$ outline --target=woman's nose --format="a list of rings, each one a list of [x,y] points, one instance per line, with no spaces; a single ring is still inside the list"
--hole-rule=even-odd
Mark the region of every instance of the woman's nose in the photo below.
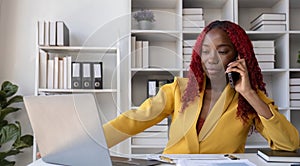
[[[208,62],[211,64],[218,64],[219,62],[219,56],[217,51],[211,51],[211,52],[208,58]]]

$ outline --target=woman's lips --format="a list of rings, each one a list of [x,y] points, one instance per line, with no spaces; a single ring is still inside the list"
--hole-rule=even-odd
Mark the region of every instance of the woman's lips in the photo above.
[[[221,72],[221,70],[219,69],[213,68],[209,68],[208,70],[207,68],[207,72],[210,74],[213,74]]]

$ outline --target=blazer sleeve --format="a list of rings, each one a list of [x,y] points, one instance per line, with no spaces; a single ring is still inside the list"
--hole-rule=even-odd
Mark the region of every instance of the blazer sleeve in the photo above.
[[[293,151],[299,148],[299,134],[297,129],[287,120],[285,116],[278,111],[278,106],[274,105],[274,101],[267,97],[263,92],[259,91],[258,90],[258,94],[263,101],[268,105],[273,115],[271,118],[267,119],[262,116],[258,116],[260,120],[256,119],[255,124],[256,128],[267,140],[271,149],[276,150],[282,150]]]
[[[130,110],[123,113],[114,119],[103,125],[104,132],[108,146],[111,147],[128,138],[139,133],[152,126],[158,123],[168,116],[173,113],[174,107],[174,91],[177,86],[176,77],[174,81],[175,82],[162,86],[156,96],[147,99],[142,103],[138,109],[134,110]]]

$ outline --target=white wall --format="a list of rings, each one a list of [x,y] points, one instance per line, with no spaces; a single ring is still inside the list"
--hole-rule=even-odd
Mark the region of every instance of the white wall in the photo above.
[[[128,16],[130,5],[129,0],[40,0],[0,0],[0,80],[1,84],[5,80],[9,80],[19,85],[19,93],[23,95],[33,95],[35,87],[35,59],[37,51],[36,42],[36,22],[39,20],[64,20],[70,30],[71,40],[71,45],[89,45],[108,46],[117,41],[118,36],[122,38],[128,34],[129,22],[125,17]],[[32,133],[31,129],[25,109],[9,118],[21,121],[23,129],[23,133]],[[25,165],[31,162],[32,154],[32,150],[28,150],[23,154],[19,155],[17,159],[17,165]],[[126,77],[126,72],[123,77]]]

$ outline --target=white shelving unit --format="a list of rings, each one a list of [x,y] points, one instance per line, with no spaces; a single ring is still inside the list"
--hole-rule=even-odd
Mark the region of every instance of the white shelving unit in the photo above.
[[[113,47],[98,47],[76,46],[38,46],[37,58],[36,63],[36,88],[35,95],[57,95],[61,94],[82,93],[93,93],[96,98],[96,102],[98,107],[100,116],[102,123],[104,123],[114,118],[119,114],[120,110],[120,66],[119,68],[120,60],[120,54],[119,45],[118,43]],[[39,74],[40,70],[39,66],[40,56],[39,51],[43,51],[54,55],[50,55],[47,57],[56,56],[62,57],[67,56],[72,56],[72,61],[81,62],[102,62],[103,71],[102,75],[103,85],[103,89],[53,89],[43,88],[39,87],[39,80],[40,82]],[[120,144],[110,149],[112,154],[117,153],[121,153],[121,148],[122,144]],[[33,154],[33,159],[36,160],[36,154],[37,146],[34,141]]]
[[[157,0],[131,0],[131,11],[133,12],[142,8],[150,9],[154,11],[156,22],[151,30],[138,30],[137,23],[133,18],[131,21],[131,36],[135,36],[139,40],[145,40],[149,41],[150,52],[149,57],[150,68],[130,68],[129,85],[129,98],[130,108],[136,108],[146,98],[147,82],[148,79],[171,78],[175,76],[185,76],[187,69],[183,68],[182,62],[183,48],[183,40],[187,40],[196,39],[200,31],[182,31],[182,8],[195,8],[199,7],[203,8],[204,18],[206,25],[214,20],[229,20],[237,23],[245,29],[251,40],[275,40],[275,69],[263,69],[264,81],[266,82],[268,95],[273,98],[281,113],[296,126],[300,132],[300,121],[295,117],[300,117],[300,107],[290,107],[290,91],[289,78],[300,78],[300,63],[297,63],[298,53],[300,49],[300,23],[298,17],[300,13],[300,0],[270,0],[266,1],[254,0],[220,0],[216,1],[206,0],[167,0],[163,1]],[[287,31],[250,31],[250,22],[263,12],[277,12],[286,13],[286,19]],[[267,143],[258,133],[253,133],[247,140],[246,148],[249,149],[255,148],[268,147]],[[164,148],[163,146],[140,146],[132,145],[130,149],[130,153],[137,153],[158,152]],[[129,48],[131,48],[131,43],[129,40]],[[129,59],[129,67],[131,62]]]

